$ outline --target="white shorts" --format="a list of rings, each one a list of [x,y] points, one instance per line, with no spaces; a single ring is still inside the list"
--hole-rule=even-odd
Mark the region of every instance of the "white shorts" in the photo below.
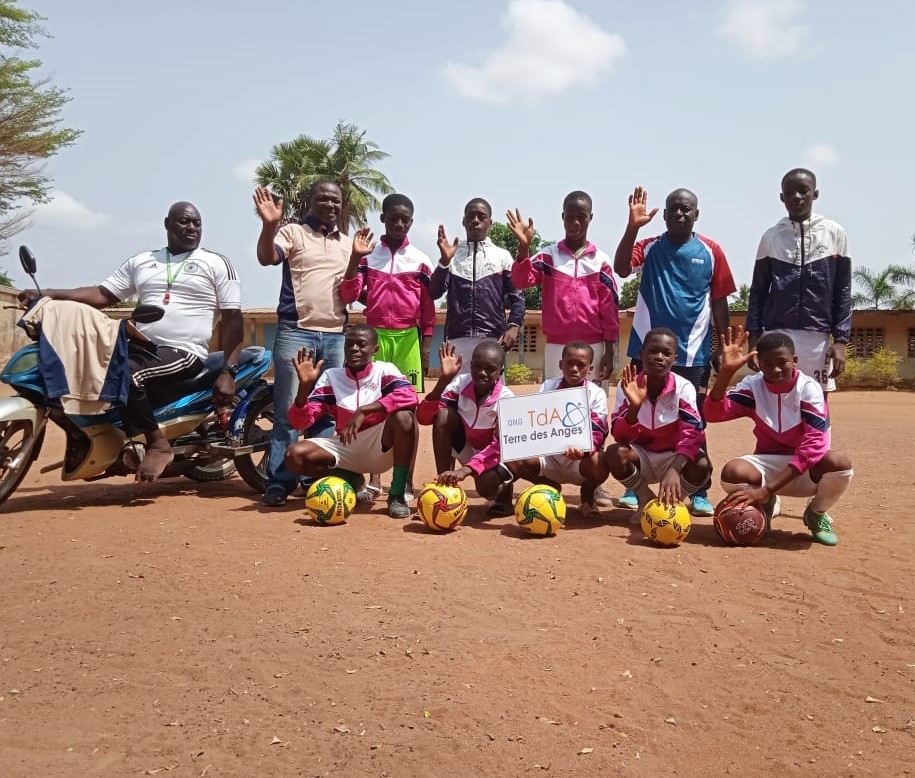
[[[498,340],[493,338],[481,338],[463,337],[447,341],[455,347],[455,356],[460,356],[462,361],[459,375],[470,373],[470,366],[473,352],[477,345],[487,340]]]
[[[677,455],[675,451],[654,452],[635,444],[628,444],[628,447],[638,455],[640,460],[639,469],[643,480],[648,484],[658,484]]]
[[[560,377],[562,373],[559,365],[562,359],[562,355],[565,345],[561,344],[546,343],[544,354],[544,379]],[[604,354],[605,344],[601,342],[589,344],[594,352],[592,364],[592,371],[588,379],[596,384],[600,368],[600,364]],[[606,387],[608,382],[606,381],[599,385]]]
[[[778,473],[786,468],[794,457],[790,455],[759,455],[752,454],[739,457],[746,461],[759,471],[762,477],[762,485],[766,485],[767,481],[775,477]],[[808,470],[796,478],[778,492],[777,494],[792,497],[811,497],[816,493],[817,484],[812,481]]]
[[[790,337],[794,343],[797,357],[797,366],[800,371],[813,378],[820,384],[824,392],[836,391],[835,379],[829,378],[833,366],[828,354],[832,341],[830,334],[823,332],[804,330],[781,329],[770,331],[782,333]]]
[[[384,473],[393,468],[393,447],[382,451],[382,438],[385,421],[357,432],[355,440],[348,444],[341,443],[338,436],[308,439],[313,443],[332,454],[335,458],[334,466],[358,473]]]
[[[559,484],[568,484],[581,485],[585,480],[580,471],[581,460],[573,460],[561,454],[543,457],[539,457],[540,467],[540,476]]]
[[[475,456],[481,451],[474,448],[468,444],[467,444],[459,451],[453,448],[452,449],[452,455],[461,465],[465,465]]]

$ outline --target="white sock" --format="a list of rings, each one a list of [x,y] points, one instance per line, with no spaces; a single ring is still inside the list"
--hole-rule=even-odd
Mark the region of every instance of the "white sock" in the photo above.
[[[853,469],[824,473],[817,485],[816,493],[810,503],[811,510],[817,513],[825,513],[837,503],[850,485],[854,474]]]
[[[740,489],[746,489],[757,488],[747,483],[732,483],[722,480],[720,484],[723,490],[728,494],[729,494]]]

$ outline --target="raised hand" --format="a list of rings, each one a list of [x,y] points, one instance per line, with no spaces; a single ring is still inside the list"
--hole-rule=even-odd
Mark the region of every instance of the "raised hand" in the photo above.
[[[301,384],[315,383],[320,375],[324,362],[323,358],[315,364],[314,359],[315,353],[314,349],[302,348],[296,357],[291,358],[291,363],[295,370]]]
[[[657,213],[659,209],[655,208],[649,212],[647,206],[647,191],[640,187],[636,187],[632,195],[628,197],[629,207],[629,227],[639,229],[649,223]]]
[[[758,356],[756,351],[744,353],[749,340],[749,335],[740,324],[736,327],[728,327],[722,338],[720,372],[734,374],[752,358]]]
[[[272,192],[268,189],[264,187],[257,187],[253,196],[254,203],[258,214],[264,223],[277,225],[282,221],[283,215],[283,198],[279,198],[278,202],[274,201]]]
[[[534,224],[531,217],[525,223],[519,209],[516,208],[514,212],[510,210],[506,212],[507,222],[509,229],[519,242],[519,248],[518,257],[524,257],[528,252],[535,233]]]
[[[639,409],[646,399],[648,391],[647,386],[647,380],[643,381],[641,387],[638,382],[638,369],[631,363],[625,366],[622,373],[620,383],[624,394],[630,406],[634,409]]]
[[[443,225],[439,225],[438,230],[437,245],[440,252],[440,263],[447,266],[452,260],[458,249],[459,241],[457,237],[450,244]]]
[[[440,362],[440,373],[442,377],[448,379],[449,381],[459,374],[462,366],[462,357],[456,353],[456,349],[452,343],[446,341],[441,344],[439,352]]]
[[[367,227],[363,227],[354,234],[353,241],[352,254],[361,258],[370,254],[373,252],[377,244],[373,239],[375,234]]]

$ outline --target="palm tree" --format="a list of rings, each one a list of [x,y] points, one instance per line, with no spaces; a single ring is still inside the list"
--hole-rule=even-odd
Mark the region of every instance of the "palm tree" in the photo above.
[[[904,310],[912,310],[915,306],[915,267],[910,268],[902,265],[891,265],[888,269],[890,272],[890,279],[895,284],[904,285],[906,288],[901,291],[897,292],[897,297],[894,304],[894,308]]]
[[[853,294],[852,299],[853,305],[857,308],[867,308],[878,309],[882,306],[895,309],[906,309],[911,308],[915,299],[915,290],[910,290],[900,293],[895,286],[896,283],[911,283],[915,277],[915,272],[899,265],[891,265],[876,273],[865,267],[857,268],[853,271],[853,278],[863,290]]]
[[[732,312],[748,312],[748,307],[751,288],[749,284],[741,284],[737,292],[731,295],[732,300],[729,304],[729,310]]]
[[[257,167],[256,176],[259,186],[270,186],[273,191],[284,198],[285,218],[290,219],[300,216],[306,208],[305,197],[308,187],[317,179],[332,179],[340,185],[343,197],[340,226],[347,233],[350,227],[360,227],[366,225],[368,212],[380,210],[380,202],[376,194],[389,194],[393,189],[387,177],[372,166],[390,156],[378,148],[377,144],[365,138],[366,132],[351,124],[340,121],[336,124],[332,139],[321,140],[302,135],[291,141],[275,145],[271,150],[270,159]]]

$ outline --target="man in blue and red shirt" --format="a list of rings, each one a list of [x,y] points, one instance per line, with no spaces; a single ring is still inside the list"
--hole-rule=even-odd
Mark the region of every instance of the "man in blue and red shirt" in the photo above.
[[[642,275],[627,354],[637,365],[645,334],[653,328],[666,327],[676,334],[678,342],[677,359],[671,371],[691,381],[700,397],[705,393],[715,356],[712,352],[712,322],[719,332],[726,332],[729,322],[728,296],[737,290],[723,250],[717,243],[693,231],[699,212],[696,194],[686,189],[676,189],[667,196],[663,215],[667,228],[665,234],[636,242],[638,231],[652,220],[659,209],[647,210],[647,191],[638,186],[629,198],[629,217],[627,227],[616,251],[613,268],[620,277],[626,278],[634,269]],[[713,508],[703,488],[692,496],[692,512],[696,515],[712,516]],[[619,503],[634,508],[638,500],[627,492]]]

